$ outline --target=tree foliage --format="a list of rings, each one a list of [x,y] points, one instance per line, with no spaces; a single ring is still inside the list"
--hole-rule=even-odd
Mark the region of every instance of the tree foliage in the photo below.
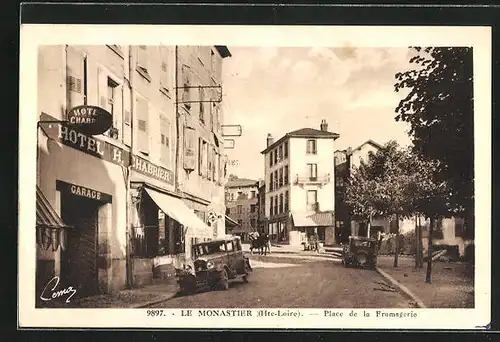
[[[414,145],[414,151],[422,156],[424,160],[433,161],[434,176],[433,181],[439,184],[447,183],[449,192],[445,196],[450,211],[464,213],[470,217],[473,212],[474,186],[474,141],[473,132],[474,128],[473,111],[473,63],[472,48],[467,47],[440,48],[442,47],[428,48],[415,47],[411,49],[415,55],[409,60],[411,67],[407,70],[396,74],[395,92],[405,89],[409,92],[396,108],[396,121],[408,122],[410,126],[409,133]],[[443,201],[432,196],[420,204],[433,207],[432,200]],[[430,172],[427,164],[425,170]]]

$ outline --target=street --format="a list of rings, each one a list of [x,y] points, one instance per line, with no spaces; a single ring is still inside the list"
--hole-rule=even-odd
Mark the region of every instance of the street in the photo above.
[[[414,307],[406,297],[387,286],[388,284],[376,271],[351,268],[344,268],[339,260],[324,258],[304,258],[265,256],[254,256],[250,258],[254,269],[247,284],[237,281],[230,283],[230,288],[226,291],[214,291],[204,290],[191,296],[179,297],[151,306],[155,308],[410,308]]]

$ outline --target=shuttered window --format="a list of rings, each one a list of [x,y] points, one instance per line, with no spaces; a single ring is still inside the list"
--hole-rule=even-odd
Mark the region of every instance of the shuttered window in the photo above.
[[[197,151],[196,144],[196,132],[194,128],[184,127],[184,169],[190,171],[195,170],[196,164],[196,149]]]
[[[168,48],[164,46],[160,46],[160,88],[163,90],[168,92],[169,86],[169,72],[168,74],[169,68],[169,64],[168,66],[169,58],[169,52]]]
[[[148,134],[149,130],[148,125],[149,127],[149,105],[147,100],[143,98],[139,97],[136,99],[137,113],[137,143],[139,151],[145,154],[149,154],[149,136]]]
[[[84,103],[84,56],[78,51],[73,48],[68,47],[66,56],[67,58],[66,63],[67,71],[66,69],[67,79],[66,81],[67,85],[67,108],[68,110],[76,106],[83,105]]]
[[[199,120],[203,123],[205,123],[205,102],[203,102],[205,97],[205,91],[203,87],[199,87],[198,89],[199,95]]]
[[[171,124],[169,119],[165,115],[160,115],[160,140],[161,152],[160,157],[162,164],[169,168],[171,165]]]
[[[123,109],[123,93],[122,86],[110,76],[109,72],[103,68],[99,67],[98,70],[98,90],[99,106],[107,110],[113,116],[113,122],[112,127],[103,134],[112,138],[121,140],[123,136],[122,133]]]
[[[148,68],[148,51],[147,46],[143,45],[139,45],[141,46],[138,46],[137,63],[137,66],[147,72]]]
[[[130,108],[131,104],[131,97],[130,90],[127,86],[122,87],[123,99],[123,141],[126,146],[131,146],[131,133],[132,135],[131,126],[131,112]]]
[[[180,96],[182,104],[187,111],[189,112],[191,105],[190,100],[191,102],[191,97],[192,89],[190,88],[191,84],[191,70],[189,66],[187,65],[183,65],[181,69],[181,83],[180,88],[181,96]]]
[[[208,180],[212,180],[213,173],[212,170],[214,159],[213,154],[214,150],[213,150],[212,146],[208,146],[207,149],[207,176]]]

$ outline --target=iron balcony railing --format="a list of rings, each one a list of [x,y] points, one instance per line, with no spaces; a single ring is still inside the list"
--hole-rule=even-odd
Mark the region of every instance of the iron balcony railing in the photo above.
[[[295,178],[295,184],[325,184],[330,182],[330,174],[322,175],[314,177],[312,176],[302,176],[298,174],[297,174]]]

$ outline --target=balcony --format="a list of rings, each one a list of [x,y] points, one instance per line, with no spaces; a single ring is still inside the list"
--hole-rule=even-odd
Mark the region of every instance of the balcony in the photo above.
[[[314,177],[308,176],[302,176],[298,174],[296,175],[294,184],[302,186],[305,185],[318,185],[322,186],[329,183],[330,181],[330,174],[328,173],[329,174]]]

